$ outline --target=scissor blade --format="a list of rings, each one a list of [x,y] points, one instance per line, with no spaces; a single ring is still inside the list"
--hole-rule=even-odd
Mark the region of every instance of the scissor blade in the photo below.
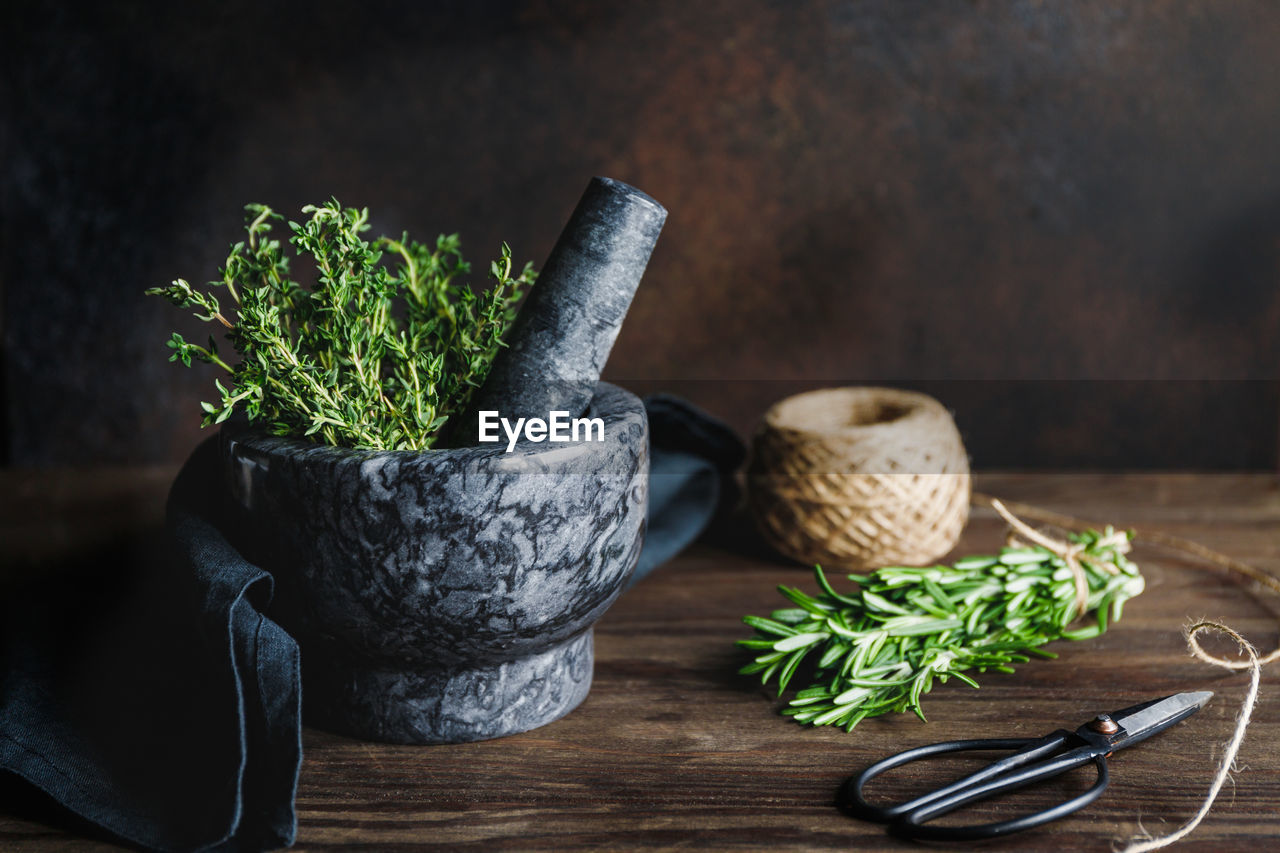
[[[1128,746],[1159,733],[1200,710],[1215,695],[1209,690],[1176,694],[1114,712],[1110,715],[1123,731],[1111,741],[1116,749]]]

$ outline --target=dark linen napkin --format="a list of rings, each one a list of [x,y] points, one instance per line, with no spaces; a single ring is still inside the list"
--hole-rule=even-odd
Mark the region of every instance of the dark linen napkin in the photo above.
[[[180,472],[168,500],[165,542],[157,553],[128,554],[118,567],[104,560],[104,572],[59,577],[5,593],[0,613],[0,767],[34,786],[74,813],[135,846],[163,850],[259,850],[291,845],[297,832],[294,799],[301,758],[299,652],[295,641],[267,616],[273,588],[271,576],[242,558],[224,535],[233,513],[219,477],[217,439],[202,442]],[[743,459],[743,445],[728,428],[675,397],[648,398],[652,446],[648,533],[633,582],[689,544],[713,517],[722,494],[721,483]]]
[[[732,493],[734,473],[745,459],[745,447],[736,434],[726,425],[679,397],[657,393],[644,399],[649,420],[651,449],[647,528],[643,548],[628,586],[633,585],[654,569],[676,555],[699,536]]]
[[[75,813],[136,846],[166,850],[254,850],[290,845],[295,837],[294,792],[301,759],[299,657],[295,641],[262,613],[272,597],[272,578],[240,557],[218,530],[224,508],[218,498],[218,442],[210,438],[195,451],[178,476],[168,500],[166,542],[158,553],[132,554],[140,565],[118,567],[106,560],[103,576],[82,575],[16,592],[4,601],[5,659],[0,664],[0,766],[29,782]]]

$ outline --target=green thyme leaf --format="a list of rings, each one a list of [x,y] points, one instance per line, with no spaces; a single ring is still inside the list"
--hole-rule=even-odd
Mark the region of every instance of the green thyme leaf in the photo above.
[[[451,417],[459,415],[488,375],[524,291],[537,277],[531,265],[514,274],[511,251],[504,242],[498,259],[490,264],[491,287],[479,293],[461,279],[470,272],[457,235],[442,235],[432,244],[385,237],[367,242],[368,211],[346,208],[335,201],[302,208],[308,219],[289,223],[265,205],[247,205],[246,240],[234,243],[218,279],[201,292],[182,278],[145,293],[160,296],[222,330],[241,360],[233,366],[222,358],[212,337],[207,348],[186,341],[175,332],[168,343],[172,361],[212,363],[231,376],[231,387],[217,386],[219,401],[201,403],[205,426],[223,422],[237,410],[276,435],[311,436],[327,444],[363,449],[430,449]],[[306,288],[292,277],[292,267],[300,260],[314,272],[314,285]],[[291,236],[282,244],[272,229],[283,222]],[[225,301],[214,292],[224,288]]]

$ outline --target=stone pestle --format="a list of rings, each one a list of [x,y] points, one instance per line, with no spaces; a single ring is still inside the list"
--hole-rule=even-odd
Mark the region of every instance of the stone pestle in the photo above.
[[[554,247],[508,335],[508,345],[499,354],[488,377],[457,426],[457,444],[477,444],[478,413],[495,410],[501,418],[548,418],[552,411],[564,411],[573,419],[585,412],[667,216],[667,210],[647,194],[623,182],[596,176],[589,184]]]

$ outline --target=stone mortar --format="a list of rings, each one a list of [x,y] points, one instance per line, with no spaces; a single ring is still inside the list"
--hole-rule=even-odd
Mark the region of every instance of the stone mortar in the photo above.
[[[604,419],[605,442],[520,443],[508,454],[504,444],[421,452],[348,450],[236,430],[224,431],[223,456],[230,493],[243,512],[242,548],[278,580],[272,615],[299,639],[302,649],[305,715],[314,725],[368,739],[401,743],[448,743],[486,739],[531,729],[563,716],[586,698],[593,666],[591,627],[620,593],[639,556],[645,523],[648,465],[647,419],[641,401],[629,392],[601,382],[585,415]]]

